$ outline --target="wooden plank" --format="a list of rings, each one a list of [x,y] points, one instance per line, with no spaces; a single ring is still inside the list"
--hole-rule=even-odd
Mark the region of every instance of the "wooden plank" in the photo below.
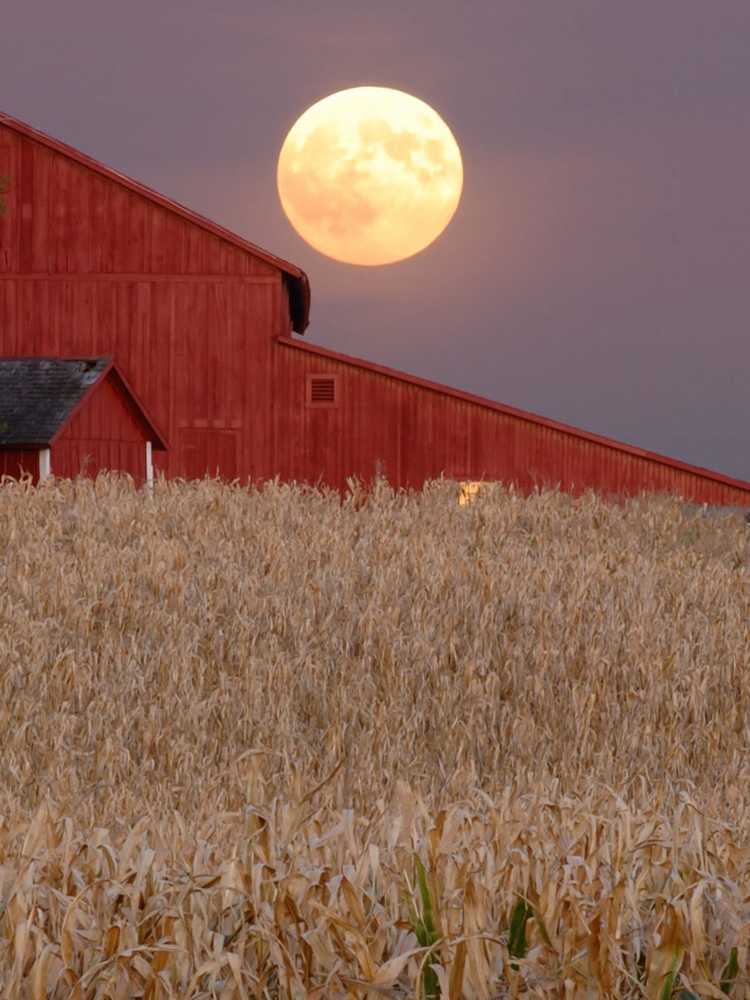
[[[19,248],[19,268],[22,273],[30,273],[33,269],[33,215],[35,204],[34,173],[34,148],[32,142],[25,141],[21,144],[20,155],[20,225]]]
[[[14,281],[0,282],[0,354],[13,355],[17,356],[21,354],[20,339],[18,335],[20,308],[18,300],[18,284]]]
[[[0,178],[4,178],[8,188],[0,196],[4,209],[0,216],[0,275],[18,270],[19,264],[18,254],[20,233],[20,182],[19,178],[20,152],[20,141],[9,132],[0,130]]]

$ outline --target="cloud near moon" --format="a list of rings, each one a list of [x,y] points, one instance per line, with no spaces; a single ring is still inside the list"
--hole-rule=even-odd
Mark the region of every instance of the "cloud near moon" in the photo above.
[[[457,207],[461,195],[463,173],[459,149],[447,125],[428,105],[409,95],[387,88],[353,88],[320,101],[305,112],[289,133],[280,153],[277,180],[282,206],[294,228],[309,244],[333,259],[364,265],[389,264],[417,253],[435,240],[446,227]]]

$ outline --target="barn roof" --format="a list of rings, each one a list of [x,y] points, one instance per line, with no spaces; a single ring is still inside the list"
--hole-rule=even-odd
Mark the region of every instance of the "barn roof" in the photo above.
[[[311,294],[309,280],[305,272],[295,265],[248,241],[190,209],[60,141],[7,114],[0,111],[0,124],[65,156],[167,209],[216,236],[278,268],[284,274],[289,294],[290,308],[293,329],[301,335],[308,326]]]
[[[539,425],[634,456],[654,461],[680,471],[687,472],[747,492],[750,498],[750,482],[736,479],[706,468],[695,466],[673,458],[628,444],[523,410],[394,369],[310,343],[284,336],[277,336],[277,342],[297,349],[380,374],[493,410],[500,413]]]
[[[165,440],[144,411],[142,406],[110,356],[84,358],[34,357],[0,357],[0,449],[34,445],[50,446],[88,396],[111,372],[118,379],[152,433],[153,446],[160,450],[166,449]]]

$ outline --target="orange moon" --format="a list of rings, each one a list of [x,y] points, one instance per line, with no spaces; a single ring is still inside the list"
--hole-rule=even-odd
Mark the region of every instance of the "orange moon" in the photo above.
[[[444,231],[457,209],[463,187],[463,169],[459,146],[445,122],[428,104],[404,92],[385,87],[357,87],[335,93],[315,103],[300,116],[287,135],[279,154],[276,183],[284,212],[297,233],[316,250],[335,260],[365,266],[389,264],[413,256],[429,246]]]

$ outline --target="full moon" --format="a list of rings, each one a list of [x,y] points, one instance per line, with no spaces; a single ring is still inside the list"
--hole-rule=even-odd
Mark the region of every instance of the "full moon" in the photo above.
[[[404,92],[385,87],[357,87],[335,93],[315,103],[303,113],[290,130],[280,151],[277,172],[277,185],[282,208],[297,233],[316,250],[335,260],[360,265],[384,265],[411,257],[426,248],[444,231],[457,209],[462,190],[463,170],[459,146],[447,125],[427,103]]]

